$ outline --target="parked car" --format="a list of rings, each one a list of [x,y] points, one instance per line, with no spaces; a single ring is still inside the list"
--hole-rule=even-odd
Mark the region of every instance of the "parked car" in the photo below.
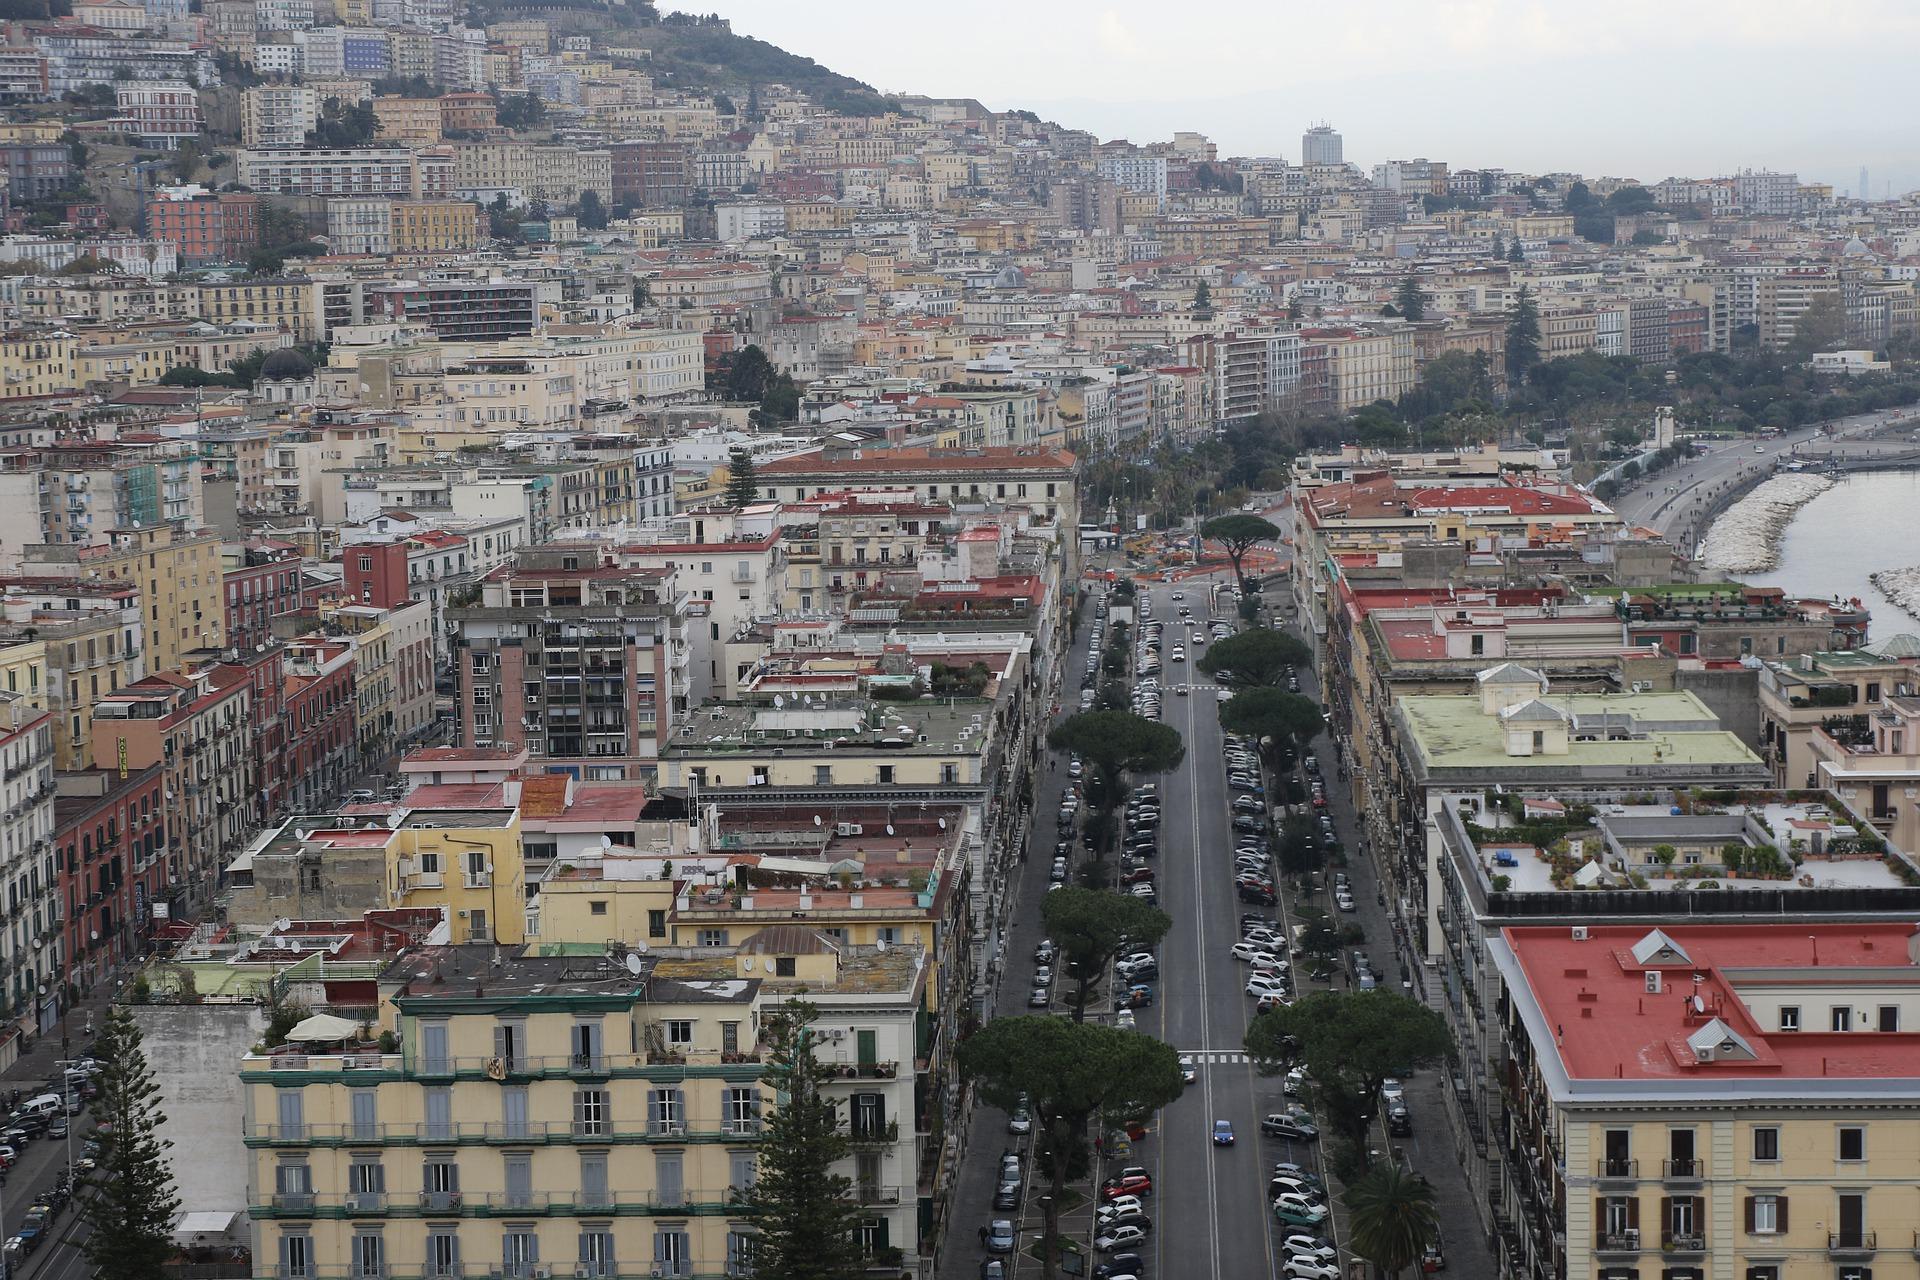
[[[1016,1234],[1013,1222],[1006,1219],[995,1219],[989,1224],[986,1246],[990,1253],[1003,1254],[1013,1253],[1016,1245]]]
[[[1273,1216],[1283,1224],[1313,1227],[1319,1226],[1328,1216],[1328,1208],[1295,1194],[1287,1194],[1276,1198],[1273,1204]]]
[[[1021,1189],[1019,1183],[1001,1183],[996,1190],[990,1206],[997,1211],[1015,1211],[1021,1206]]]
[[[1100,1232],[1094,1240],[1094,1247],[1098,1252],[1108,1253],[1121,1249],[1143,1244],[1147,1238],[1147,1233],[1144,1228],[1130,1223],[1122,1223],[1110,1227]]]
[[[1343,1274],[1336,1262],[1324,1262],[1317,1259],[1296,1256],[1287,1258],[1280,1273],[1289,1280],[1340,1280]]]
[[[1315,1141],[1318,1135],[1317,1128],[1305,1115],[1298,1113],[1287,1114],[1275,1113],[1264,1116],[1261,1122],[1261,1128],[1263,1135],[1298,1141]]]
[[[1138,1277],[1145,1272],[1145,1262],[1140,1254],[1129,1252],[1113,1253],[1106,1263],[1096,1266],[1092,1274],[1094,1280],[1119,1280],[1123,1277]]]

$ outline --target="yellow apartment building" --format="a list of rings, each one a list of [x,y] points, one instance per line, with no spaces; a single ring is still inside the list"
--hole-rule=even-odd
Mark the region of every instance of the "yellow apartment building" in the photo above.
[[[315,342],[321,337],[320,290],[316,282],[304,278],[283,278],[206,282],[198,285],[198,315],[217,324],[229,324],[244,321],[270,324],[292,335],[295,342]]]
[[[49,396],[76,389],[73,356],[77,343],[71,334],[64,331],[30,332],[22,331],[0,337],[0,400]]]
[[[465,252],[476,247],[481,241],[480,211],[474,203],[460,201],[423,201],[394,201],[391,216],[392,245],[394,254],[419,254]]]
[[[28,578],[91,579],[132,585],[141,593],[147,643],[146,672],[166,672],[182,666],[189,651],[224,648],[224,601],[220,537],[210,532],[180,532],[168,523],[108,530],[107,542],[93,545],[37,544],[23,548],[21,573]]]
[[[371,103],[378,122],[376,139],[402,142],[411,145],[432,145],[442,141],[443,112],[439,98],[412,98],[392,96],[376,96]]]
[[[844,1170],[864,1208],[859,1233],[873,1263],[894,1271],[918,1267],[919,1183],[912,1056],[921,956],[915,948],[861,949],[833,945],[812,930],[793,925],[750,946],[666,955],[592,946],[577,954],[501,957],[496,947],[438,946],[412,951],[381,976],[381,1026],[398,1038],[393,1053],[329,1027],[241,1062],[254,1255],[275,1275],[700,1277],[750,1274],[752,1189],[759,1175],[757,1146],[774,1093],[762,1083],[762,1018],[803,988],[819,1013],[810,1028],[854,1147]]]
[[[1920,930],[1906,920],[1869,922],[1548,926],[1512,927],[1489,939],[1491,959],[1512,1002],[1504,1021],[1508,1154],[1496,1212],[1523,1226],[1529,1273],[1572,1277],[1779,1280],[1854,1280],[1913,1274],[1920,1205],[1920,1095],[1911,1066],[1920,1043]]]
[[[518,944],[524,940],[526,916],[524,867],[518,810],[504,808],[467,810],[413,809],[393,831],[385,847],[392,904],[405,907],[444,906],[456,941]]]
[[[27,704],[37,709],[46,709],[47,642],[39,639],[13,641],[0,647],[0,687],[25,699]]]

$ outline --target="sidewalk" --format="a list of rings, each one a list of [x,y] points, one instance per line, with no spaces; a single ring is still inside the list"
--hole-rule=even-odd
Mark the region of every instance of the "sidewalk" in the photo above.
[[[60,1078],[59,1061],[86,1055],[103,1022],[119,984],[103,982],[97,984],[89,997],[71,1006],[61,1021],[48,1032],[32,1036],[30,1045],[0,1075],[0,1083],[10,1088],[25,1082],[43,1082]]]

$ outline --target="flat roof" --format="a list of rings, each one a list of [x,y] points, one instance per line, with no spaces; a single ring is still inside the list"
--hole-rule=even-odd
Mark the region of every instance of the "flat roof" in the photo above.
[[[1429,769],[1643,768],[1717,764],[1762,767],[1759,758],[1732,732],[1719,729],[1714,715],[1690,692],[1672,691],[1635,694],[1549,694],[1543,701],[1550,707],[1582,717],[1626,714],[1632,716],[1640,736],[1614,741],[1572,741],[1565,755],[1511,756],[1506,753],[1504,724],[1498,716],[1483,713],[1479,696],[1411,696],[1395,703],[1407,727],[1409,740]]]
[[[1758,1020],[1740,993],[1743,987],[1788,985],[1802,989],[1809,1001],[1881,986],[1891,995],[1920,993],[1920,966],[1912,958],[1920,930],[1914,924],[1863,922],[1700,925],[1666,920],[1657,929],[1673,947],[1650,954],[1655,925],[1587,925],[1579,938],[1569,926],[1509,927],[1495,940],[1496,954],[1542,1056],[1556,1061],[1566,1082],[1684,1081],[1696,1093],[1743,1088],[1757,1081],[1857,1081],[1920,1077],[1920,1029],[1883,1033],[1866,1027],[1841,1033],[1814,1029],[1783,1032]],[[1752,1051],[1721,1053],[1703,1063],[1690,1041],[1716,1019]],[[1660,973],[1658,993],[1649,992],[1649,970]]]

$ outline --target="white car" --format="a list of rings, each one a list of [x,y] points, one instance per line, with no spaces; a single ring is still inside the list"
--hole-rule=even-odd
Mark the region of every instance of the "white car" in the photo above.
[[[1176,645],[1172,648],[1170,656],[1172,662],[1183,662],[1186,658],[1186,652],[1184,646]]]
[[[1261,928],[1254,928],[1243,935],[1242,941],[1258,944],[1267,944],[1268,950],[1284,947],[1285,940],[1282,936],[1273,930]]]
[[[1390,1103],[1398,1101],[1404,1101],[1404,1086],[1401,1080],[1393,1078],[1382,1079],[1380,1090],[1381,1098],[1384,1103]]]
[[[1144,1213],[1144,1206],[1139,1197],[1132,1195],[1123,1195],[1114,1198],[1098,1206],[1096,1210],[1096,1220],[1103,1223],[1108,1220],[1129,1213]]]
[[[1094,1246],[1098,1252],[1110,1252],[1141,1244],[1147,1239],[1146,1231],[1139,1226],[1123,1223],[1102,1232],[1095,1239]]]
[[[1249,962],[1250,971],[1257,974],[1262,973],[1285,973],[1289,967],[1288,961],[1281,957],[1262,953]]]
[[[1245,988],[1245,995],[1252,996],[1272,995],[1282,997],[1288,994],[1288,987],[1276,977],[1265,974],[1255,973],[1249,979]]]
[[[1336,1263],[1338,1259],[1337,1249],[1325,1244],[1317,1243],[1315,1237],[1301,1236],[1292,1236],[1281,1242],[1281,1247],[1290,1261],[1300,1259],[1327,1264]]]
[[[1341,1280],[1342,1273],[1337,1264],[1304,1257],[1290,1257],[1283,1266],[1281,1274],[1289,1280]]]
[[[1232,945],[1231,954],[1237,959],[1243,962],[1248,962],[1267,957],[1269,953],[1249,942],[1243,941]]]
[[[1128,1008],[1122,1008],[1116,1016],[1115,1025],[1120,1028],[1132,1030],[1137,1026],[1133,1010]]]
[[[1197,1077],[1197,1072],[1194,1060],[1190,1055],[1180,1055],[1179,1062],[1184,1084],[1194,1084]]]
[[[1310,1078],[1304,1066],[1296,1066],[1287,1072],[1282,1084],[1283,1092],[1286,1096],[1297,1096],[1302,1088],[1306,1086]]]

